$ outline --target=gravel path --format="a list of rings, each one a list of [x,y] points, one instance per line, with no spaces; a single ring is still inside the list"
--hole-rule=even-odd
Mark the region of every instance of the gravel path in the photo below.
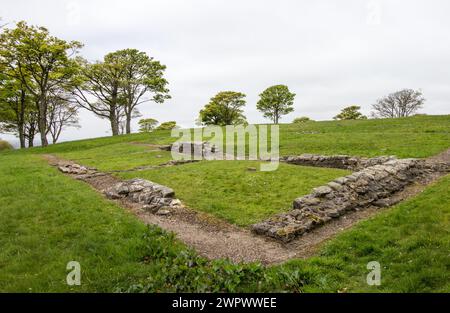
[[[230,224],[205,213],[199,212],[185,207],[178,209],[169,216],[160,216],[141,210],[142,205],[123,200],[117,200],[121,206],[129,210],[145,223],[157,225],[165,230],[174,232],[179,240],[192,247],[201,255],[209,259],[226,258],[234,262],[260,262],[266,265],[280,263],[293,258],[306,258],[314,255],[321,244],[343,230],[352,226],[360,220],[369,218],[381,211],[389,209],[372,207],[352,212],[330,222],[286,244],[261,236],[256,235],[245,229]],[[435,181],[444,174],[436,173],[422,181],[408,187],[390,198],[392,204],[396,203],[420,193],[427,185]],[[120,181],[117,177],[108,174],[82,179],[100,193],[109,186]],[[450,149],[437,156],[427,159],[431,162],[443,162],[450,163]],[[70,161],[63,160],[51,155],[45,155],[46,160],[53,166],[71,163]]]

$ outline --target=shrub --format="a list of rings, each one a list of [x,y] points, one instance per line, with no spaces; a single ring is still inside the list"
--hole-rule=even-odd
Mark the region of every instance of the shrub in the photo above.
[[[7,150],[12,150],[13,148],[13,147],[9,142],[2,140],[0,140],[0,151]]]
[[[309,117],[303,116],[302,117],[298,117],[293,120],[293,123],[301,123],[313,121],[313,119],[312,121]]]
[[[178,128],[175,121],[170,121],[162,123],[155,129],[160,130],[170,130],[176,128]]]

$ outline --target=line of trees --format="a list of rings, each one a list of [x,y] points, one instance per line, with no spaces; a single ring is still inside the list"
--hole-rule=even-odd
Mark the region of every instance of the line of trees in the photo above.
[[[161,103],[170,98],[167,81],[164,77],[165,66],[143,52],[133,49],[125,49],[107,54],[102,61],[92,63],[79,56],[79,51],[83,46],[80,42],[74,41],[69,42],[50,35],[49,31],[44,27],[30,26],[21,20],[14,28],[3,28],[0,37],[0,131],[17,134],[21,147],[33,146],[34,137],[39,134],[42,146],[48,146],[47,136],[51,136],[52,142],[56,143],[64,129],[68,127],[79,127],[78,114],[80,107],[90,111],[99,117],[110,121],[112,135],[131,132],[131,120],[140,116],[138,105],[151,101]]]
[[[247,124],[246,118],[243,113],[243,109],[246,104],[245,99],[246,95],[240,92],[230,91],[223,91],[214,96],[210,100],[199,113],[197,124],[202,125],[217,125],[221,126],[228,125]],[[406,117],[416,113],[418,109],[422,108],[425,101],[422,92],[411,89],[404,89],[385,96],[372,105],[372,111],[371,116],[375,118],[391,118]],[[289,91],[288,87],[284,85],[276,85],[268,88],[261,93],[256,107],[267,118],[273,121],[277,125],[281,117],[294,111],[293,102],[294,104],[295,94]],[[348,120],[367,119],[367,117],[360,112],[361,106],[352,105],[344,108],[332,119],[341,120]],[[293,121],[297,123],[306,121],[307,117],[302,117]]]
[[[372,105],[372,109],[371,116],[374,118],[398,118],[411,116],[416,113],[419,109],[423,107],[425,100],[424,96],[420,90],[406,89],[401,90],[390,94],[377,100],[375,104]],[[344,120],[367,119],[367,117],[360,112],[360,106],[353,105],[343,108],[339,114],[333,118],[339,120]]]
[[[246,103],[245,99],[246,95],[240,92],[230,91],[223,91],[214,96],[210,100],[199,113],[198,124],[203,125],[234,125],[247,123],[246,118],[243,114],[243,108]],[[256,106],[259,111],[263,113],[264,117],[271,119],[274,124],[278,124],[280,118],[294,110],[293,105],[295,94],[289,91],[288,87],[284,85],[276,85],[268,88],[259,95],[260,98]]]
[[[83,45],[77,41],[66,41],[52,36],[45,27],[30,26],[21,20],[14,28],[0,28],[0,132],[15,133],[19,138],[21,147],[32,146],[35,136],[39,135],[42,147],[48,145],[48,135],[55,144],[64,129],[70,127],[79,127],[78,118],[79,109],[83,108],[93,113],[98,117],[109,121],[113,136],[131,132],[131,120],[141,116],[137,106],[147,102],[161,103],[170,98],[167,80],[163,77],[166,67],[145,53],[135,49],[124,49],[109,53],[100,61],[90,62],[78,55]],[[198,125],[234,125],[247,123],[243,110],[246,102],[244,93],[232,91],[223,91],[213,96],[199,113]],[[423,106],[425,100],[421,92],[410,89],[404,89],[380,99],[373,105],[372,116],[389,118],[410,116]],[[296,95],[285,85],[274,85],[260,93],[256,108],[277,125],[282,116],[294,111],[293,103]],[[367,117],[362,114],[359,106],[351,106],[343,109],[334,119],[363,119]],[[143,132],[156,128],[154,121],[148,120],[140,125]],[[168,129],[176,127],[176,122],[165,122],[159,128]]]

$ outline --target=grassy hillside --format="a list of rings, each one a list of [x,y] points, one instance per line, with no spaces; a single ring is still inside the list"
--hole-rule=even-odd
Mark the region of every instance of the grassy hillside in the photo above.
[[[164,163],[170,155],[135,143],[168,143],[174,140],[166,130],[148,134],[137,134],[64,143],[44,148],[35,148],[24,151],[3,151],[0,155],[0,291],[147,291],[318,291],[335,292],[339,290],[375,292],[379,291],[450,292],[450,264],[447,259],[450,248],[450,176],[445,177],[417,197],[393,207],[345,232],[323,245],[317,256],[307,260],[293,260],[283,265],[266,268],[258,264],[234,265],[225,260],[208,262],[166,233],[155,227],[149,229],[132,215],[95,192],[88,185],[65,176],[49,166],[39,155],[43,153],[51,153],[105,170],[128,169],[143,165]],[[216,213],[231,221],[242,218],[242,224],[249,224],[256,215],[263,216],[286,206],[286,200],[305,193],[310,188],[341,174],[327,169],[308,169],[283,165],[274,173],[247,172],[247,166],[256,166],[251,162],[202,162],[175,167],[117,175],[149,178],[171,186],[193,207]],[[404,119],[337,122],[314,122],[301,125],[281,125],[281,154],[310,152],[326,154],[343,153],[367,156],[393,154],[403,157],[424,157],[438,153],[450,146],[450,116],[424,116]],[[69,288],[65,283],[67,261],[78,260],[82,268],[82,286]],[[382,266],[382,286],[368,286],[365,282],[367,261],[379,261]],[[215,198],[221,203],[232,203],[241,210],[224,210],[219,206],[214,207],[209,199]],[[211,190],[211,196],[202,202],[201,190]],[[259,192],[262,197],[250,196]]]

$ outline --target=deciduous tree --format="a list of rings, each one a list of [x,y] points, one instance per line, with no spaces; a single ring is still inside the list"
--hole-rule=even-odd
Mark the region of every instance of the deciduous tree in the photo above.
[[[357,106],[353,105],[355,106],[350,106],[343,108],[339,114],[334,117],[333,118],[333,119],[340,120],[350,120],[363,119],[367,119],[367,117],[360,112],[359,113],[360,107],[361,106]]]
[[[178,128],[175,121],[167,121],[169,122],[164,122],[159,125],[156,129],[159,130],[170,130],[176,128]]]
[[[106,119],[110,122],[112,134],[114,136],[119,135],[119,126],[121,117],[125,115],[124,110],[124,105],[125,101],[124,96],[120,92],[122,75],[124,75],[124,68],[119,64],[117,59],[108,54],[104,58],[101,62],[90,63],[82,59],[78,59],[81,69],[80,74],[75,82],[73,94],[75,101],[83,108],[92,112],[101,118]]]
[[[391,118],[402,117],[406,117],[411,115],[415,113],[418,109],[422,108],[425,101],[422,92],[410,89],[404,89],[399,91],[392,93],[385,97],[380,99],[374,104],[372,106],[373,110],[372,114],[374,117]]]
[[[260,95],[260,99],[257,103],[257,109],[264,113],[264,117],[269,118],[273,121],[274,124],[278,124],[279,120],[282,115],[286,115],[294,110],[293,105],[295,94],[290,92],[287,86],[283,85],[276,85],[270,87],[263,91]]]
[[[52,138],[52,143],[55,144],[58,140],[60,136],[63,129],[71,127],[78,128],[81,126],[79,125],[78,110],[79,108],[77,104],[71,101],[70,94],[62,90],[62,91],[49,97],[49,101],[48,118],[49,124],[48,131]]]
[[[146,118],[148,119],[140,119],[138,123],[140,127],[139,130],[141,132],[149,132],[155,129],[155,128],[158,123],[159,122],[155,119],[151,118]]]
[[[170,99],[167,87],[168,82],[163,76],[166,67],[159,62],[148,56],[145,52],[141,52],[135,49],[124,49],[112,53],[108,56],[115,59],[118,65],[124,68],[120,86],[119,92],[123,92],[124,104],[124,109],[126,124],[126,134],[131,133],[131,119],[135,116],[134,112],[139,104],[151,101],[158,103],[163,103],[166,99]]]
[[[219,125],[221,126],[243,124],[247,122],[242,109],[245,105],[245,94],[239,92],[229,91],[218,92],[218,94],[209,100],[211,101],[200,111],[199,118],[199,122],[205,125]]]
[[[74,41],[69,42],[50,35],[49,31],[45,27],[28,26],[24,21],[17,23],[15,28],[11,29],[5,28],[0,36],[0,64],[7,69],[6,73],[12,77],[21,81],[28,91],[35,99],[36,108],[38,113],[38,125],[42,146],[47,146],[48,142],[46,136],[48,129],[48,98],[50,91],[57,87],[62,87],[71,83],[72,79],[78,71],[78,66],[73,57],[82,46],[80,42]]]

